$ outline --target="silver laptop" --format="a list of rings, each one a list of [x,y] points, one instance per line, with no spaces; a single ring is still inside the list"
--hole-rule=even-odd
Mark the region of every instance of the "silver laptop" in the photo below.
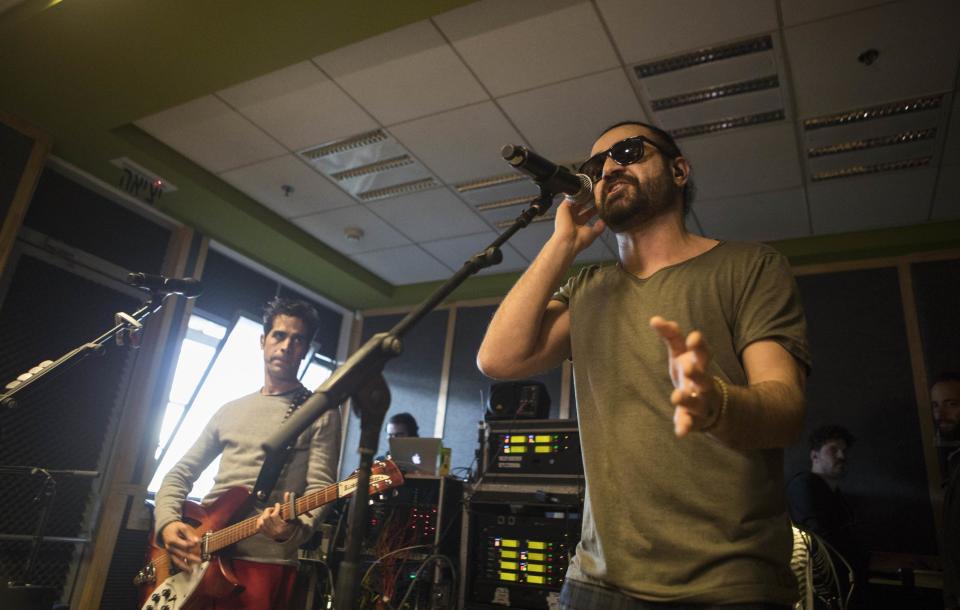
[[[438,461],[440,453],[442,439],[438,438],[410,437],[397,437],[389,439],[390,456],[403,472],[436,475],[438,470]]]

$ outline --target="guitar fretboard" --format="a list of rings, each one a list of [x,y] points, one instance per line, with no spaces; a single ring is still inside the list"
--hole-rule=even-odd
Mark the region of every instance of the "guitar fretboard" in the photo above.
[[[257,516],[254,516],[214,532],[208,537],[206,549],[207,553],[213,553],[254,535],[257,533]],[[290,515],[289,505],[282,505],[280,517],[285,521],[294,519],[300,515],[322,506],[335,500],[339,497],[339,483],[335,483],[320,490],[305,495],[294,502],[294,514]]]

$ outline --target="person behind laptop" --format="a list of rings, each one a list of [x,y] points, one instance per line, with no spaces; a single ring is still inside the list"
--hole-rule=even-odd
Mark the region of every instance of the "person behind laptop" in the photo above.
[[[402,412],[394,415],[388,420],[387,429],[388,438],[419,437],[418,433],[419,429],[416,419],[410,413]]]
[[[402,412],[394,415],[389,418],[386,428],[388,439],[398,438],[419,437],[419,428],[416,419],[409,412]],[[388,445],[386,455],[377,455],[376,460],[392,459]]]

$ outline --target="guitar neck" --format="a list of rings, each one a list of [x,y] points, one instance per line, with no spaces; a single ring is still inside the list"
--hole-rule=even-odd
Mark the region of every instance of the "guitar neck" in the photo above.
[[[325,505],[339,498],[351,495],[356,488],[356,477],[352,477],[313,492],[309,493],[295,501],[293,515],[288,505],[282,505],[280,516],[283,520],[288,521],[294,519],[300,515]],[[253,536],[257,533],[257,524],[258,516],[254,516],[209,534],[206,544],[206,553],[211,554],[230,546],[240,541]]]

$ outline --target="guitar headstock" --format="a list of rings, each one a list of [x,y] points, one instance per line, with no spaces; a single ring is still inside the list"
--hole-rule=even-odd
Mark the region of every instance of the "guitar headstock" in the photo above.
[[[371,467],[370,487],[369,494],[382,493],[389,489],[400,486],[405,482],[402,474],[396,464],[390,459],[375,461]]]

